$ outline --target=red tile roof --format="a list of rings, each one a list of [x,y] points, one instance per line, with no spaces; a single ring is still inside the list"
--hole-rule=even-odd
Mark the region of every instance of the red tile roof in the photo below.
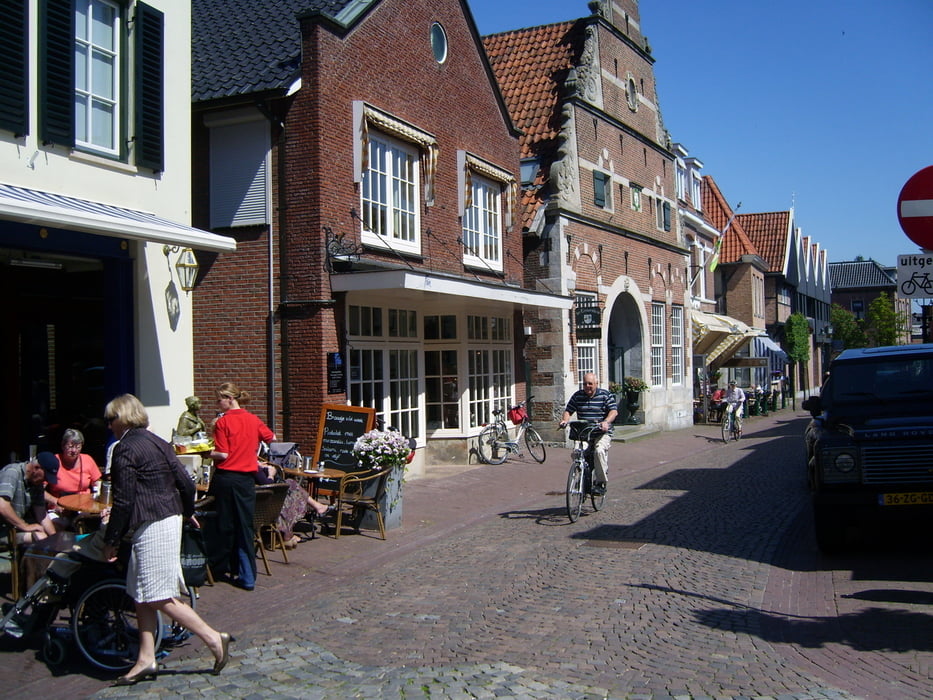
[[[578,32],[574,31],[575,22],[564,22],[501,33],[484,37],[485,48],[514,124],[524,133],[520,140],[522,158],[538,158],[546,170],[538,175],[534,188],[522,191],[523,223],[527,229],[543,199],[540,187],[549,177],[547,169],[556,156],[561,120],[559,109],[562,86],[579,50]]]
[[[741,214],[736,217],[758,250],[760,255],[767,263],[770,272],[784,272],[784,266],[787,250],[790,240],[791,211],[749,214]]]
[[[725,227],[734,213],[712,177],[705,174],[702,179],[701,190],[703,209],[705,216],[716,229],[722,231]],[[723,241],[720,260],[723,264],[737,261],[744,255],[759,255],[758,250],[747,234],[737,215],[726,232]]]

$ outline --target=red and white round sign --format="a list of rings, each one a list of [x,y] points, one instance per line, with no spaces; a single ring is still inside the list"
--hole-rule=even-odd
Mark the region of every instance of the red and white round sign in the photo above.
[[[905,183],[898,197],[898,218],[901,228],[910,239],[926,250],[933,250],[933,166],[929,166],[917,172]]]

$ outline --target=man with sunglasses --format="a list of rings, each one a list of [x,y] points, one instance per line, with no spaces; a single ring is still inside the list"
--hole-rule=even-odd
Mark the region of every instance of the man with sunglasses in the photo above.
[[[0,470],[0,514],[8,524],[17,529],[17,543],[31,543],[44,539],[56,531],[47,512],[44,491],[44,483],[56,484],[59,461],[52,452],[40,452],[37,456],[26,462],[12,463]]]

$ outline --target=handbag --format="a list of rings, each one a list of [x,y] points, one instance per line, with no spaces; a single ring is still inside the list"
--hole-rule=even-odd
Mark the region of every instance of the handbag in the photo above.
[[[507,416],[512,423],[519,426],[527,417],[527,410],[522,406],[514,406],[508,409]]]
[[[199,587],[204,585],[207,579],[208,559],[202,530],[189,523],[185,523],[182,531],[181,550],[180,554],[183,577],[186,584],[191,587]]]

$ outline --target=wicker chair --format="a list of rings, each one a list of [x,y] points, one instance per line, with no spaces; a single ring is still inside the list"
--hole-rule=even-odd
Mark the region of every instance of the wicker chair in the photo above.
[[[351,514],[358,534],[359,532],[359,523],[367,510],[375,514],[381,538],[385,541],[384,521],[380,506],[385,490],[387,481],[393,470],[389,469],[378,471],[368,471],[347,473],[340,478],[336,496],[335,538],[340,538],[344,515]]]
[[[277,483],[256,486],[256,500],[254,517],[255,543],[256,552],[261,556],[267,575],[272,575],[266,554],[263,536],[268,536],[272,551],[281,550],[285,564],[289,563],[283,537],[277,527],[276,522],[281,511],[289,489],[288,484]]]

